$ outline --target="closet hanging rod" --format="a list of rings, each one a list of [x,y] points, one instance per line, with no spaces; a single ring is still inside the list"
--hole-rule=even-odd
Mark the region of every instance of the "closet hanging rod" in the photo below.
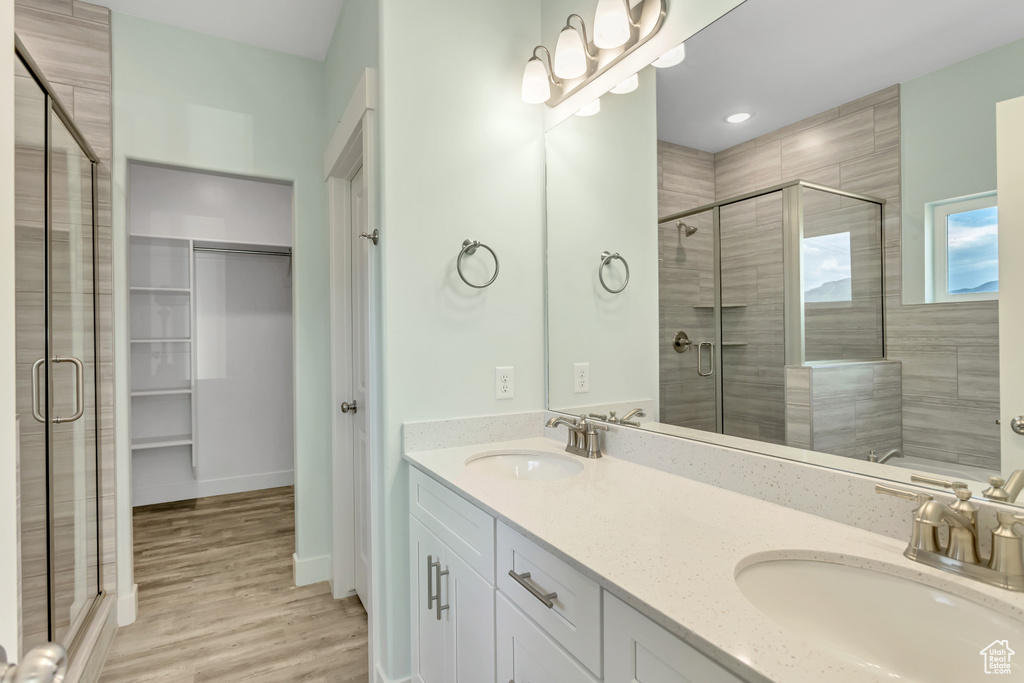
[[[292,257],[291,251],[265,251],[227,248],[209,247],[193,246],[193,251],[231,253],[244,254],[283,256]]]

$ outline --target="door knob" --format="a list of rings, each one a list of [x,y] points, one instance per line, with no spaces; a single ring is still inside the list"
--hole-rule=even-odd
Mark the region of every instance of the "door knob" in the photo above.
[[[379,240],[379,229],[374,229],[373,233],[361,233],[359,238],[371,240],[374,245],[377,245]]]
[[[1019,416],[1012,419],[1010,424],[1011,428],[1016,434],[1020,435],[1024,435],[1024,416]]]
[[[357,412],[357,403],[354,399],[351,403],[345,402],[341,403],[341,411],[346,414],[350,412],[355,413]]]

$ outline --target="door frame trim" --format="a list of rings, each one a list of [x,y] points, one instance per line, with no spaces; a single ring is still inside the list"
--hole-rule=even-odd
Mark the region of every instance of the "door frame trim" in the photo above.
[[[353,594],[355,549],[352,467],[351,457],[345,462],[337,445],[338,440],[347,436],[351,444],[351,428],[339,427],[338,417],[342,391],[351,392],[351,369],[346,386],[340,387],[333,381],[338,364],[342,359],[351,366],[351,345],[337,343],[350,328],[348,321],[337,320],[334,298],[338,279],[349,272],[344,263],[337,263],[335,257],[335,238],[341,237],[351,244],[352,225],[349,201],[350,182],[358,170],[362,167],[369,233],[379,228],[379,154],[377,138],[378,87],[376,69],[366,68],[363,73],[343,114],[325,149],[323,163],[324,180],[328,184],[330,249],[332,420],[332,551],[331,586],[335,598]],[[370,671],[375,670],[376,653],[384,650],[380,626],[373,613],[376,606],[382,604],[373,568],[384,566],[380,559],[382,515],[378,509],[383,473],[379,471],[380,425],[381,360],[379,351],[381,338],[380,256],[377,247],[372,247],[367,267],[369,359],[366,405],[359,408],[366,411],[367,455],[369,462],[370,565],[367,577],[371,608],[368,612],[368,652]]]

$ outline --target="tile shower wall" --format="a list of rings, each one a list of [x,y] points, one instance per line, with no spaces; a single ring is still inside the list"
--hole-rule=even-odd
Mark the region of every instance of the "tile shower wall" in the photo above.
[[[832,109],[713,155],[659,142],[659,215],[707,203],[710,185],[714,199],[723,199],[798,178],[886,199],[884,226],[887,359],[902,362],[902,414],[904,450],[908,455],[964,464],[998,468],[998,322],[996,301],[902,306],[900,298],[900,222],[901,210],[899,86],[894,86]],[[661,226],[661,394],[664,422],[702,428],[691,416],[690,396],[705,404],[704,395],[690,390],[695,381],[672,364],[671,339],[685,309],[684,295],[701,304],[709,303],[711,246],[686,248],[687,240],[673,225]],[[875,341],[847,333],[843,343],[855,349]],[[710,340],[714,330],[695,329]],[[687,276],[685,285],[673,280],[679,273]],[[713,183],[706,180],[709,167],[713,170]],[[760,425],[757,414],[747,416]],[[692,421],[673,421],[680,415]]]
[[[680,426],[712,431],[716,430],[715,378],[698,376],[696,343],[716,340],[713,322],[714,287],[713,283],[712,218],[710,211],[685,220],[686,224],[698,230],[690,236],[686,236],[686,227],[672,223],[659,226],[659,362],[660,421]],[[663,216],[711,203],[715,200],[714,156],[708,153],[660,141],[658,145],[658,215]],[[686,353],[677,353],[672,342],[680,330],[694,343]]]
[[[861,459],[872,451],[880,453],[891,448],[902,448],[901,401],[901,365],[894,361],[870,361],[785,367],[786,444],[795,447]]]
[[[114,487],[113,372],[112,343],[111,215],[110,166],[112,152],[110,14],[109,9],[75,0],[15,0],[15,26],[16,32],[100,158],[97,188],[97,307],[99,323],[97,354],[99,361],[99,436],[101,535],[101,566],[100,587],[109,592],[116,591]],[[23,510],[23,519],[38,519],[38,515]],[[31,584],[29,577],[23,577],[26,588]],[[24,633],[26,640],[34,636]]]

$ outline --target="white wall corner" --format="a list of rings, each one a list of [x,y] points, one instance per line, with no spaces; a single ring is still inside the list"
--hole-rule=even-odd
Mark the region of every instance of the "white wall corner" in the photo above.
[[[331,559],[329,554],[311,558],[299,559],[297,552],[293,556],[293,570],[294,582],[296,586],[301,586],[308,585],[324,581],[328,581],[331,577]]]
[[[133,583],[130,593],[126,594],[119,594],[117,597],[116,610],[118,627],[128,626],[136,621],[138,608],[138,585]]]

